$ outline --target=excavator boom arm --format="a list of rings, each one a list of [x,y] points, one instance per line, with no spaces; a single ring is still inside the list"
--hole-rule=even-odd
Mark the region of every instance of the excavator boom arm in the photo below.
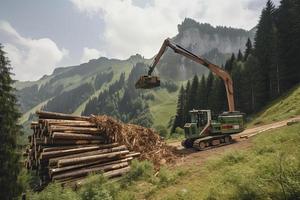
[[[152,64],[149,68],[148,75],[151,76],[151,75],[159,61],[162,56],[168,47],[170,47],[174,52],[184,56],[194,61],[195,62],[205,66],[206,67],[223,80],[225,85],[228,103],[228,108],[230,113],[231,112],[235,111],[234,101],[233,82],[231,77],[228,72],[227,72],[218,66],[201,57],[196,55],[182,47],[176,44],[174,44],[169,40],[171,39],[166,39],[160,49],[157,55],[156,55]]]

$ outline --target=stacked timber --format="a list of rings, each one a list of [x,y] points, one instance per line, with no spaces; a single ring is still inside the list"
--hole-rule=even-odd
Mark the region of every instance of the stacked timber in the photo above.
[[[101,172],[105,176],[109,178],[124,175],[129,169],[129,163],[133,158],[139,154],[128,150],[126,146],[113,141],[108,137],[107,133],[100,129],[98,124],[91,122],[89,117],[41,111],[37,111],[38,121],[30,123],[33,134],[28,137],[29,144],[24,154],[27,158],[25,163],[28,170],[35,170],[40,179],[40,186],[45,185],[51,181],[56,181],[65,184],[77,182],[81,182],[85,177],[91,173],[97,173]]]

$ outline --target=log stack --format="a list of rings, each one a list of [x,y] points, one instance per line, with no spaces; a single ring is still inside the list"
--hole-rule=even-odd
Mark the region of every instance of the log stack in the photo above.
[[[85,177],[91,173],[97,173],[102,172],[104,176],[110,178],[122,175],[129,171],[129,162],[140,153],[129,151],[126,146],[111,140],[107,133],[100,128],[98,124],[92,123],[89,117],[41,111],[37,111],[38,121],[30,123],[33,134],[28,137],[29,144],[24,154],[27,158],[25,164],[28,170],[35,170],[40,179],[40,186],[46,185],[51,181],[56,181],[65,184],[77,182],[81,182]]]

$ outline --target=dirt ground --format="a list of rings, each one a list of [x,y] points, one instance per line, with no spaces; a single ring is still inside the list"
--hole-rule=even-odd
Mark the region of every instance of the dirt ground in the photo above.
[[[181,141],[173,142],[174,143],[169,143],[169,145],[176,147],[178,155],[179,154],[183,156],[181,157],[177,160],[176,165],[196,165],[201,164],[209,158],[213,156],[221,155],[230,150],[242,150],[249,148],[251,145],[252,137],[246,138],[244,136],[257,134],[261,134],[268,130],[275,129],[281,127],[286,126],[288,121],[289,122],[294,120],[296,121],[300,121],[300,116],[299,116],[285,120],[265,125],[258,126],[251,128],[249,128],[238,134],[234,135],[233,136],[233,143],[229,145],[222,146],[217,148],[213,148],[202,151],[198,151],[193,149],[184,149],[181,145]]]

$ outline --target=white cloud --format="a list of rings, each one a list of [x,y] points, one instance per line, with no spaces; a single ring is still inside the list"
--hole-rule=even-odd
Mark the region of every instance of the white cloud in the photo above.
[[[34,39],[30,38],[26,38],[20,35],[8,22],[4,21],[0,21],[0,34],[2,34],[9,38],[7,43],[4,44],[4,49],[7,53],[7,55],[11,61],[11,64],[17,80],[35,80],[39,78],[45,74],[50,74],[58,63],[65,57],[69,54],[68,50],[58,48],[55,42],[48,38]]]
[[[83,53],[82,57],[80,61],[82,63],[90,61],[88,60],[99,58],[101,56],[105,56],[105,54],[96,49],[85,47],[84,46]]]
[[[232,0],[228,1],[220,0],[189,0],[185,1],[181,0],[155,0],[143,7],[136,6],[131,0],[114,0],[110,1],[104,0],[70,0],[79,11],[94,17],[99,16],[104,20],[105,26],[103,37],[105,51],[109,57],[126,58],[133,54],[140,53],[147,57],[152,57],[158,50],[164,38],[176,36],[177,30],[177,25],[182,22],[185,17],[190,17],[200,22],[207,22],[213,25],[223,25],[248,29],[254,27],[257,23],[261,9],[249,9],[249,2],[254,0]]]

